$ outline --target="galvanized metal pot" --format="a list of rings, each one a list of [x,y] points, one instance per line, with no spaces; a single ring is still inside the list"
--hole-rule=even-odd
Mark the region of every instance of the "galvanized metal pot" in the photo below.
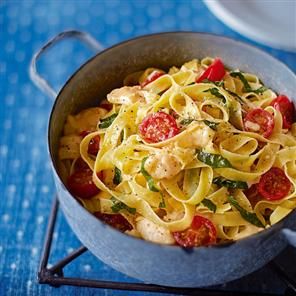
[[[296,212],[294,211],[283,220],[275,225],[259,233],[231,244],[197,248],[187,251],[180,247],[159,245],[125,235],[101,222],[83,208],[70,194],[60,179],[57,164],[59,141],[67,115],[75,113],[85,108],[98,105],[98,98],[102,99],[113,89],[121,86],[123,79],[127,74],[153,66],[166,69],[173,65],[179,65],[194,58],[199,58],[207,56],[220,56],[227,66],[257,74],[270,88],[285,94],[291,98],[296,98],[296,76],[286,66],[274,58],[260,50],[240,42],[223,37],[200,33],[187,32],[165,33],[140,37],[119,44],[97,54],[78,69],[66,83],[57,96],[47,82],[38,75],[36,69],[36,61],[44,51],[62,39],[70,37],[79,38],[97,51],[101,49],[100,45],[87,34],[75,31],[69,31],[60,34],[45,45],[33,58],[30,70],[32,80],[44,91],[55,99],[49,122],[48,135],[50,156],[52,160],[54,177],[60,203],[67,220],[76,235],[89,250],[102,261],[119,271],[148,283],[180,287],[196,287],[214,285],[234,280],[254,271],[264,265],[282,251],[289,242],[296,245],[296,234],[291,230],[296,228]]]

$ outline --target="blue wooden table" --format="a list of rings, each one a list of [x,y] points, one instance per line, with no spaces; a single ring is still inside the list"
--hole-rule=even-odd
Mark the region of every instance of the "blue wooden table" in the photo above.
[[[139,295],[144,293],[135,293],[67,287],[55,288],[39,285],[36,279],[38,265],[51,204],[55,190],[52,178],[46,139],[48,117],[53,102],[42,94],[30,81],[28,74],[28,66],[33,53],[48,39],[59,32],[71,28],[89,32],[106,47],[135,36],[156,32],[183,30],[214,32],[252,43],[225,26],[211,14],[202,1],[157,1],[151,0],[115,1],[70,1],[33,1],[29,0],[11,1],[1,0],[0,6],[0,183],[0,295]],[[38,65],[39,69],[52,83],[56,89],[60,88],[72,72],[92,54],[81,45],[71,41],[61,44],[44,58]],[[100,262],[88,252],[65,269],[66,274],[78,276],[118,280],[126,281],[131,279],[113,270]],[[80,245],[60,213],[54,237],[54,247],[51,262],[55,262]],[[296,67],[296,54],[259,46],[284,62],[295,71]]]

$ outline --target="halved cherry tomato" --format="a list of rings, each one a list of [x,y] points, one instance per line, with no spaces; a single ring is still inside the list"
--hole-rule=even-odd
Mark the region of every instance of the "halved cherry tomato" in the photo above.
[[[124,232],[128,230],[132,230],[133,228],[131,224],[129,223],[127,219],[120,214],[108,214],[99,212],[95,212],[94,214],[97,218],[101,220],[107,224],[117,229],[122,232]]]
[[[262,175],[259,182],[258,189],[259,192],[265,199],[270,200],[278,200],[283,198],[288,195],[289,192],[291,187],[291,183],[290,181],[285,174],[285,172],[281,169],[276,167],[272,167],[269,171]]]
[[[173,116],[163,112],[158,112],[156,113],[147,115],[144,119],[139,126],[139,130],[142,137],[146,142],[151,143],[155,143],[166,140],[173,137],[178,134],[180,130],[177,125],[176,121]]]
[[[85,199],[89,199],[95,195],[100,191],[94,183],[92,179],[92,177],[93,173],[91,169],[87,168],[85,169],[78,170],[73,173],[73,174],[69,176],[67,183],[69,191],[75,196]]]
[[[100,137],[99,135],[95,135],[97,136],[93,137],[89,143],[88,148],[88,153],[92,155],[96,156],[100,147]],[[86,131],[84,131],[79,134],[83,137],[87,136],[87,135],[92,132]]]
[[[257,203],[263,199],[263,198],[259,192],[258,189],[258,183],[251,185],[251,187],[245,190],[244,189],[244,193],[250,202],[253,208],[254,208]]]
[[[96,156],[100,147],[100,137],[101,136],[97,135],[93,138],[92,138],[89,144],[88,149],[88,153],[92,155],[95,155]]]
[[[279,95],[277,98],[272,101],[270,105],[272,106],[282,114],[283,122],[283,128],[286,129],[290,129],[292,125],[295,120],[295,108],[293,102],[291,102],[287,96],[283,95]]]
[[[222,80],[224,76],[226,73],[222,60],[218,58],[216,58],[213,62],[201,75],[201,76],[196,79],[196,80],[197,83],[201,82],[206,79],[214,82]]]
[[[196,215],[193,219],[191,226],[187,229],[183,231],[178,231],[173,233],[174,238],[178,244],[186,248],[196,247],[203,246],[207,246],[216,243],[217,232],[215,227],[213,223],[208,219],[204,217]]]
[[[161,76],[165,74],[166,73],[158,71],[154,71],[149,75],[148,75],[145,81],[141,83],[141,87],[143,88],[144,87],[148,84],[159,78]]]
[[[85,131],[85,130],[81,132],[80,135],[83,139],[85,137],[92,132],[88,131]]]
[[[251,110],[247,113],[244,119],[244,126],[246,131],[248,131],[258,133],[262,135],[263,137],[268,138],[272,133],[274,126],[274,119],[273,115],[266,111],[260,108],[259,108]]]
[[[76,160],[74,167],[74,171],[78,171],[84,169],[89,169],[89,167],[87,163],[80,157]]]

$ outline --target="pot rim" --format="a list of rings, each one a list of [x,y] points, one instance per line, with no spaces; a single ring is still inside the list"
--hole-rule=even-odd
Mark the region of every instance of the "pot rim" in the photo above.
[[[50,133],[52,118],[61,94],[67,86],[80,70],[93,61],[98,56],[110,50],[114,49],[132,42],[138,41],[164,35],[190,35],[194,34],[196,35],[207,36],[211,38],[217,38],[221,40],[225,40],[227,42],[232,42],[254,51],[282,65],[285,69],[288,72],[293,76],[296,83],[296,75],[286,64],[275,57],[254,45],[241,41],[235,39],[231,37],[221,35],[213,33],[193,31],[169,31],[167,32],[163,32],[147,34],[134,37],[115,44],[97,53],[86,61],[76,70],[70,76],[58,92],[51,110],[48,123],[47,134],[48,145],[47,146],[54,171],[59,180],[65,189],[75,201],[79,207],[89,215],[90,219],[94,219],[99,223],[104,224],[108,229],[132,240],[142,241],[144,244],[148,244],[162,248],[173,249],[185,249],[177,245],[164,245],[144,240],[138,238],[121,232],[96,218],[79,203],[69,191],[61,179],[55,164],[53,154],[50,147],[51,140]],[[295,213],[295,208],[283,219],[273,225],[258,232],[238,240],[218,244],[209,246],[193,247],[191,250],[195,252],[213,248],[216,249],[221,249],[236,244],[240,244],[245,241],[255,239],[268,234],[269,232],[273,232],[277,227],[284,228],[279,223],[283,224],[286,219]]]

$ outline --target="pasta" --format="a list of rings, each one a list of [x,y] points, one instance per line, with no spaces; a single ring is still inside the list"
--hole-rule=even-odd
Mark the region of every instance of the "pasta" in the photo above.
[[[194,59],[178,67],[171,67],[168,72],[154,68],[130,74],[125,78],[123,87],[113,90],[98,107],[85,110],[76,115],[69,115],[60,142],[60,173],[72,194],[93,214],[104,221],[131,235],[162,244],[178,244],[184,247],[193,247],[236,240],[260,231],[278,222],[296,208],[296,146],[294,113],[294,105],[286,96],[277,94],[264,86],[256,75],[234,70],[226,70],[221,60],[207,57],[199,61]]]

